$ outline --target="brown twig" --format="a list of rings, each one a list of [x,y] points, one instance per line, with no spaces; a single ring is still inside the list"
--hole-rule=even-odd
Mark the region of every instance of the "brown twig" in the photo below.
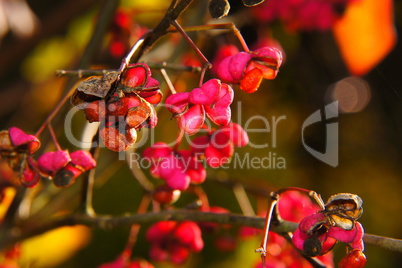
[[[101,76],[109,72],[117,72],[119,69],[80,69],[76,70],[56,70],[54,74],[58,77],[70,76],[79,78],[83,78],[91,76]],[[191,66],[171,63],[163,62],[159,63],[151,62],[143,62],[146,64],[152,69],[166,69],[176,71],[199,73],[201,72],[202,68],[198,66]]]
[[[224,224],[230,224],[240,226],[246,226],[263,229],[264,225],[264,218],[258,217],[249,217],[235,214],[217,213],[183,210],[169,210],[161,212],[153,213],[138,214],[127,216],[116,216],[98,215],[93,217],[83,214],[75,214],[61,217],[39,227],[31,228],[22,226],[27,228],[20,228],[20,232],[8,233],[0,242],[0,249],[17,242],[43,233],[58,227],[75,225],[80,224],[109,229],[130,226],[133,224],[143,224],[166,220],[172,220],[177,221],[190,220],[198,222],[212,222]],[[402,253],[402,240],[398,239],[385,237],[369,234],[365,234],[364,239],[365,243],[385,248],[394,251]],[[297,229],[298,224],[293,222],[283,221],[278,226],[272,226],[271,230],[277,233],[283,233],[292,232]]]
[[[157,26],[148,34],[144,40],[141,47],[136,54],[132,57],[131,62],[138,62],[139,58],[149,50],[156,42],[158,40],[167,33],[172,21],[176,20],[193,1],[194,0],[181,0],[178,4],[177,1],[173,1],[171,6],[166,13]]]

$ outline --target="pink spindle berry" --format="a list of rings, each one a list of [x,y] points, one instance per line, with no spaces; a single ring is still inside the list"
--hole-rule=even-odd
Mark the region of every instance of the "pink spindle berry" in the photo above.
[[[231,116],[230,104],[232,103],[234,95],[233,90],[229,85],[222,83],[217,79],[211,79],[203,84],[201,87],[193,89],[191,92],[183,92],[174,94],[168,97],[166,100],[167,109],[178,119],[178,123],[180,130],[187,134],[191,135],[196,133],[200,130],[204,123],[206,115],[213,123],[221,126],[225,126],[229,123]]]
[[[28,187],[32,187],[36,185],[39,181],[40,177],[40,175],[38,171],[38,166],[34,159],[30,157],[29,157],[25,168],[23,171],[22,176],[20,176],[20,181],[23,186]]]
[[[38,160],[38,165],[41,173],[45,176],[53,177],[56,173],[59,170],[66,166],[71,160],[69,152],[66,150],[60,150],[62,151],[47,152],[40,156]]]
[[[239,51],[237,47],[235,45],[231,44],[227,44],[220,46],[216,52],[215,56],[213,60],[212,65],[211,72],[216,75],[218,70],[218,67],[221,61],[228,57],[236,54],[240,52]]]
[[[216,71],[219,78],[226,82],[240,84],[240,89],[248,93],[256,92],[263,78],[268,79],[273,79],[277,76],[279,68],[282,63],[282,53],[277,49],[273,47],[264,47],[253,51],[245,52],[241,52],[227,57],[217,63]]]
[[[337,241],[340,241],[348,244],[353,249],[364,250],[364,245],[363,240],[364,230],[362,226],[359,222],[355,221],[352,230],[346,230],[340,227],[341,226],[332,225],[327,215],[323,211],[319,211],[304,218],[300,223],[298,229],[294,232],[292,240],[295,246],[299,249],[305,252],[306,255],[313,256],[321,255],[331,250]]]
[[[295,222],[300,222],[303,218],[316,212],[320,210],[320,208],[317,204],[313,203],[309,197],[297,191],[289,191],[282,193],[278,203],[278,208],[281,218],[288,221]]]
[[[12,127],[8,130],[0,131],[0,156],[4,158],[8,165],[14,172],[17,176],[19,180],[16,184],[21,184],[26,187],[34,187],[38,182],[40,177],[36,161],[32,158],[32,154],[40,147],[40,141],[36,136],[27,134],[17,127]],[[13,185],[16,181],[12,180]]]
[[[159,142],[143,151],[143,157],[152,163],[150,169],[151,173],[154,177],[163,179],[170,188],[174,190],[183,190],[187,189],[190,183],[197,184],[202,183],[206,177],[206,172],[202,164],[198,162],[197,158],[192,152],[184,150],[176,151],[164,144]]]
[[[14,147],[19,149],[26,150],[28,154],[33,154],[40,146],[40,142],[39,140],[36,136],[27,134],[20,129],[16,127],[11,127],[9,130],[9,135],[11,142]]]
[[[77,177],[82,174],[82,173],[95,167],[96,163],[92,156],[89,152],[80,150],[74,152],[70,154],[67,150],[62,151],[48,152],[40,156],[38,160],[38,166],[40,171],[42,175],[50,178],[56,186],[61,187],[66,187],[74,183]]]
[[[235,123],[229,123],[228,125],[217,130],[207,136],[201,136],[196,138],[192,141],[191,146],[193,152],[198,155],[203,154],[206,162],[209,166],[213,167],[217,167],[221,166],[226,163],[229,162],[234,152],[234,147],[242,147],[248,144],[248,135],[241,126]]]

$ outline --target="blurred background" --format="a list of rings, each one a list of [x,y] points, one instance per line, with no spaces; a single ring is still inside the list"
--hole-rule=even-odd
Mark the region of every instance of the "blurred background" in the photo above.
[[[332,1],[332,10],[308,8],[304,12],[301,6],[292,7],[291,1],[268,1],[261,6],[245,8],[240,0],[232,0],[229,15],[220,21],[212,21],[208,11],[208,1],[195,1],[179,20],[183,26],[232,21],[237,25],[251,49],[266,44],[281,48],[286,56],[277,79],[264,82],[256,93],[248,94],[235,87],[235,99],[232,105],[233,121],[252,129],[267,129],[262,119],[283,118],[277,125],[276,132],[249,132],[250,141],[256,144],[270,144],[264,148],[243,147],[235,150],[241,158],[247,155],[260,159],[270,156],[271,166],[263,168],[240,168],[233,165],[228,169],[207,169],[208,179],[203,185],[211,205],[222,206],[234,213],[242,213],[232,190],[226,182],[240,182],[247,186],[263,189],[268,192],[274,189],[293,186],[314,190],[322,195],[325,201],[332,194],[346,192],[357,194],[364,200],[364,212],[361,221],[367,233],[402,239],[402,187],[401,166],[402,132],[402,74],[400,66],[402,58],[402,47],[397,35],[402,25],[402,2],[382,1],[376,7],[373,0]],[[79,79],[54,76],[55,69],[117,69],[122,58],[134,42],[148,29],[156,27],[170,1],[156,0],[124,0],[120,1],[70,0],[0,0],[0,129],[16,126],[29,133],[34,133],[61,97],[72,88]],[[40,240],[31,240],[22,250],[22,267],[94,267],[113,260],[122,250],[126,242],[129,228],[105,230],[80,227]],[[118,159],[118,155],[106,149],[101,149],[94,195],[94,209],[100,214],[120,215],[136,211],[143,192],[124,161]],[[184,267],[252,267],[259,256],[253,251],[259,244],[259,238],[239,241],[234,235],[237,248],[226,253],[215,250],[211,237],[206,237],[206,247],[201,253],[194,255]],[[303,123],[311,114],[337,99],[339,103],[339,117],[316,123],[304,129],[305,143],[319,152],[325,152],[327,123],[339,123],[339,165],[333,167],[322,162],[307,152],[301,140]],[[44,221],[53,215],[75,210],[79,201],[79,183],[61,190],[45,182],[39,191],[44,197],[36,201],[33,210],[38,221]],[[166,36],[141,60],[187,64],[200,60],[178,34]],[[218,46],[227,43],[240,44],[232,34],[219,31],[190,33],[194,41],[211,62]],[[169,112],[162,108],[159,112],[159,123],[152,135],[156,137],[137,149],[140,153],[154,141],[172,142],[177,134],[176,123]],[[368,245],[365,252],[368,259],[367,267],[397,267],[402,261],[401,254]],[[198,84],[198,75],[167,70],[178,91],[190,90]],[[72,150],[77,149],[66,138],[64,126],[65,113],[73,107],[68,103],[55,119],[53,125],[63,147]],[[145,227],[141,229],[133,255],[148,259],[148,245],[144,239]],[[72,131],[79,139],[85,126],[85,116],[81,111],[73,116]],[[194,197],[184,194],[176,206],[186,206]],[[44,132],[42,150],[54,149],[52,144]],[[344,246],[335,247],[335,264],[344,254]],[[154,76],[163,81],[160,71],[154,71]],[[257,210],[256,198],[250,195],[250,200]],[[155,267],[171,267],[167,264],[155,264]],[[154,184],[160,183],[145,172]],[[344,15],[350,16],[348,21],[342,21]],[[162,83],[162,89],[167,92],[166,83]]]

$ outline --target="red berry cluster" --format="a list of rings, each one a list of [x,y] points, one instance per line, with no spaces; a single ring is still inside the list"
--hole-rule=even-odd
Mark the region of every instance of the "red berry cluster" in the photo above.
[[[357,265],[361,265],[365,260],[364,253],[364,245],[363,241],[364,231],[363,226],[356,220],[362,215],[362,201],[360,197],[350,194],[338,194],[330,197],[324,209],[307,216],[300,221],[298,229],[294,232],[292,240],[295,246],[302,251],[308,256],[317,256],[325,254],[331,250],[335,244],[339,241],[347,244],[353,250],[341,261],[344,265],[353,259],[358,259]],[[345,267],[360,267],[349,264]]]
[[[176,222],[174,221],[161,221],[153,225],[147,230],[146,237],[147,240],[150,244],[150,258],[156,261],[170,261],[176,264],[181,264],[187,260],[191,252],[198,252],[202,250],[204,244],[199,226],[195,223],[191,221]]]
[[[2,158],[6,160],[11,168],[16,172],[19,179],[19,183],[26,187],[34,187],[39,181],[40,175],[49,178],[57,187],[66,187],[74,183],[77,177],[86,171],[95,167],[96,163],[92,156],[89,152],[81,150],[76,151],[70,154],[67,150],[60,150],[53,152],[47,152],[41,155],[36,162],[32,155],[40,148],[40,141],[36,136],[27,134],[18,128],[13,127],[8,130],[4,130],[0,132],[0,153]]]
[[[231,157],[233,156],[235,147],[242,147],[247,145],[249,141],[247,134],[241,126],[235,123],[231,123],[219,129],[210,131],[207,135],[196,137],[191,143],[191,150],[196,154],[202,158],[208,165],[215,168],[221,166],[230,161]]]
[[[241,52],[235,47],[231,45],[221,46],[217,53],[216,57],[213,63],[215,67],[213,70],[220,79],[226,82],[240,85],[240,89],[248,93],[252,93],[257,91],[263,79],[273,79],[277,76],[279,68],[281,65],[283,60],[281,51],[274,47],[263,47],[253,51],[245,52]]]
[[[155,193],[154,197],[156,197],[162,201],[162,204],[170,203],[174,200],[173,195],[173,190],[186,190],[190,184],[199,184],[204,182],[206,178],[206,171],[202,162],[204,162],[213,168],[221,166],[229,161],[234,152],[234,147],[238,147],[245,146],[248,142],[248,137],[246,133],[240,125],[233,123],[229,123],[228,125],[217,130],[212,130],[206,135],[195,138],[191,143],[190,150],[177,150],[170,147],[166,143],[159,142],[144,150],[143,157],[150,162],[150,171],[152,175],[165,181],[166,186],[158,190],[158,194]],[[171,202],[167,196],[172,196]],[[161,199],[161,195],[168,195]]]
[[[178,151],[171,148],[166,144],[161,142],[159,142],[143,151],[143,157],[151,162],[151,173],[154,177],[163,179],[169,188],[176,190],[183,190],[187,189],[190,183],[197,184],[202,183],[206,177],[206,172],[203,165],[197,161],[197,157],[190,150],[180,150]]]
[[[225,126],[230,122],[231,114],[230,104],[232,103],[234,95],[233,89],[229,85],[222,83],[217,79],[211,79],[198,88],[193,89],[191,92],[184,92],[173,94],[166,99],[167,108],[173,115],[177,119],[180,130],[187,134],[192,135],[198,132],[204,124],[206,115],[211,121],[220,126]]]
[[[137,130],[144,127],[152,128],[156,126],[157,122],[157,117],[154,105],[158,104],[161,100],[162,94],[159,88],[159,82],[151,77],[151,71],[146,64],[134,64],[128,66],[126,70],[122,73],[120,82],[115,93],[109,98],[98,98],[84,105],[83,109],[89,122],[101,122],[100,132],[100,136],[106,147],[114,151],[119,152],[126,150],[137,140]]]
[[[38,183],[40,176],[38,170],[37,164],[32,155],[40,148],[40,142],[38,138],[32,135],[27,134],[20,129],[12,126],[9,130],[4,130],[0,132],[0,152],[1,156],[17,174],[20,183],[26,187],[33,187]]]
[[[51,179],[56,186],[61,187],[66,187],[74,183],[76,178],[84,172],[95,167],[96,163],[89,152],[80,150],[74,152],[70,154],[67,150],[61,150],[53,152],[47,152],[41,155],[37,161],[33,158],[33,153],[37,151],[40,146],[40,142],[38,138],[32,135],[27,134],[18,128],[13,127],[8,130],[4,130],[0,132],[0,151],[2,158],[6,160],[11,168],[16,172],[21,184],[26,187],[34,187],[39,181],[40,175]]]
[[[76,178],[84,172],[93,168],[96,166],[96,163],[92,156],[89,152],[81,150],[76,151],[70,154],[67,150],[62,150],[58,151],[50,152],[45,153],[38,158],[38,162],[39,170],[42,175],[51,179],[56,186],[61,187],[65,187],[69,186],[75,182]]]

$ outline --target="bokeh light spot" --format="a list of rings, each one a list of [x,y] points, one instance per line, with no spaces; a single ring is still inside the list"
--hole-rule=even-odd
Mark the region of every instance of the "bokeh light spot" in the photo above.
[[[358,112],[362,110],[366,107],[370,100],[371,96],[371,91],[369,86],[367,82],[361,78],[355,77],[348,77],[341,80],[336,83],[328,89],[328,95],[332,101],[338,101],[339,109],[340,113],[353,113]]]

